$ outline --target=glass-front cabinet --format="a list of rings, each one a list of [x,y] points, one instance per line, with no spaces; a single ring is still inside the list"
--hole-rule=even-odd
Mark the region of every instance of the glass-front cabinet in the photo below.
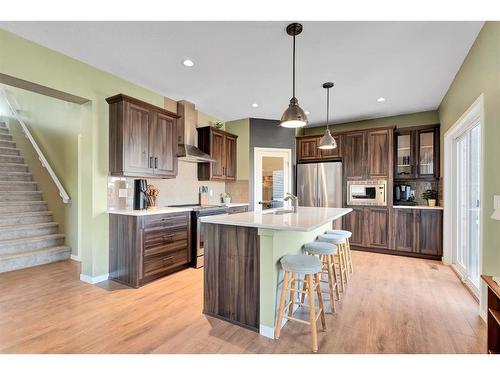
[[[437,179],[439,176],[439,125],[405,129],[404,128],[395,130],[395,146],[394,150],[395,154],[395,172],[394,176],[395,180],[430,179]]]

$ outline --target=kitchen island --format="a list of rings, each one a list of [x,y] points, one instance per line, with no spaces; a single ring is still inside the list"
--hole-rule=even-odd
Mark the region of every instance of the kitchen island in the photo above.
[[[205,238],[204,295],[204,313],[256,331],[265,336],[273,338],[281,277],[279,259],[286,254],[301,254],[303,244],[312,241],[319,235],[332,228],[332,222],[351,212],[350,208],[299,207],[296,213],[284,213],[273,210],[262,212],[248,212],[231,215],[208,216],[201,218],[204,228]]]

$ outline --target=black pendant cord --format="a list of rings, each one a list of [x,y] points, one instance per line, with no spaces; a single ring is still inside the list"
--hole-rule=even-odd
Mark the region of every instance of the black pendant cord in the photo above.
[[[292,68],[293,72],[292,77],[292,86],[293,84],[292,93],[292,97],[295,98],[295,35],[293,35],[293,59]]]
[[[330,88],[327,88],[327,115],[326,119],[327,125],[327,130],[329,130],[329,94]]]

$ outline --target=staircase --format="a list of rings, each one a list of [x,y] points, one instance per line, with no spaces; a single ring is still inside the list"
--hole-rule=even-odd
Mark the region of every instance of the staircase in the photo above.
[[[48,209],[47,202],[43,201],[42,194],[37,188],[37,184],[32,179],[24,160],[12,139],[8,129],[4,123],[0,121],[0,273],[63,260],[69,259],[71,251],[70,247],[64,245],[64,235],[58,233],[58,224],[53,221],[52,213]]]

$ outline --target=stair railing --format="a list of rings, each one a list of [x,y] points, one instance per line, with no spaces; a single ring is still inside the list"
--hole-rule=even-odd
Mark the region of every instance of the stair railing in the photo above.
[[[20,115],[17,108],[14,105],[12,100],[4,89],[0,87],[0,94],[4,99],[8,106],[11,112],[14,117],[19,123],[27,139],[28,139],[35,150],[42,165],[48,172],[53,181],[57,187],[60,195],[64,204],[72,202],[70,198],[54,171],[36,142],[28,128],[26,124]]]

